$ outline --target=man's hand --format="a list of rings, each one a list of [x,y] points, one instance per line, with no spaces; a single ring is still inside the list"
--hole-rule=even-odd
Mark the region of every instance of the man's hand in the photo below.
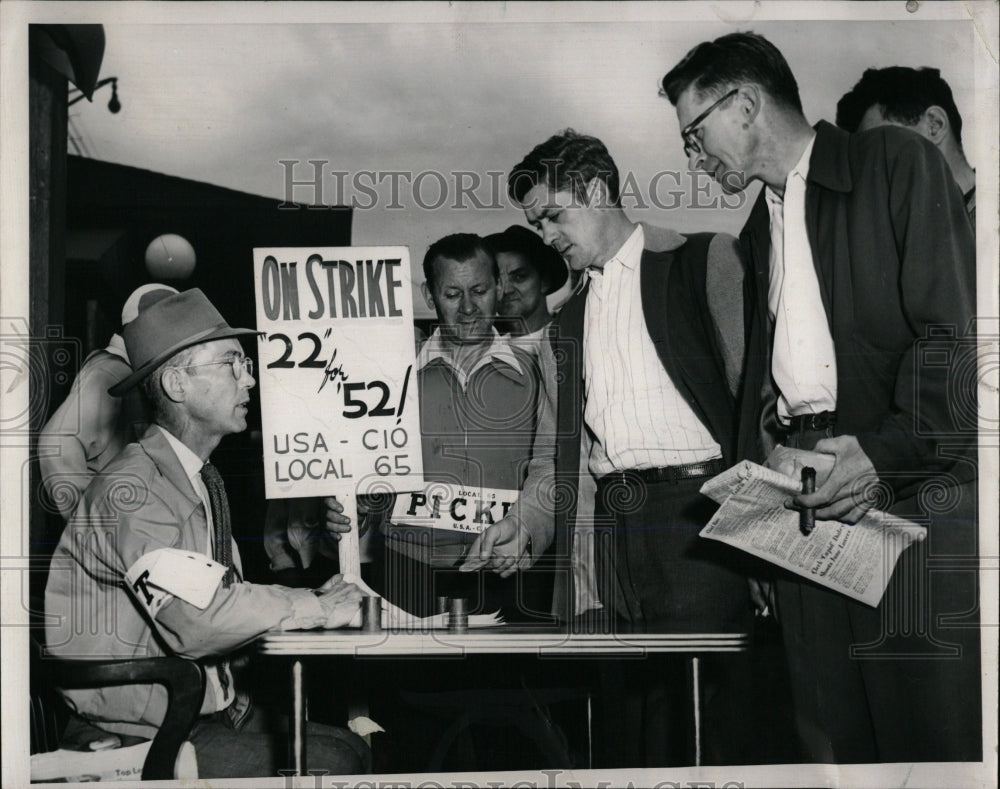
[[[776,610],[774,584],[769,580],[752,576],[747,577],[750,596],[754,606],[757,616],[764,618],[770,616],[776,616]]]
[[[817,489],[813,494],[796,496],[788,506],[795,509],[806,507],[816,507],[816,518],[820,520],[838,520],[848,523],[855,523],[875,504],[869,488],[878,482],[878,475],[872,463],[864,452],[855,436],[844,435],[833,438],[820,439],[815,446],[815,451],[834,456],[834,464],[827,473],[817,468]]]
[[[507,578],[519,569],[528,569],[534,561],[529,550],[530,542],[530,534],[511,518],[505,518],[489,526],[478,536],[470,547],[466,560],[458,569],[463,572],[472,572],[488,567],[503,578]]]
[[[325,530],[330,536],[336,540],[340,541],[340,534],[351,532],[351,519],[343,514],[344,506],[333,496],[323,498],[324,507],[325,525]]]
[[[337,628],[342,627],[350,623],[358,613],[363,595],[358,587],[344,580],[342,575],[336,574],[315,591],[319,601],[328,615],[324,628]]]

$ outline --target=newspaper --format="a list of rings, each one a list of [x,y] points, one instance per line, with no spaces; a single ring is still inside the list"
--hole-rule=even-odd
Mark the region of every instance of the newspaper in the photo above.
[[[873,607],[879,604],[900,555],[911,543],[926,538],[927,528],[877,510],[871,510],[855,525],[817,519],[815,529],[807,537],[799,529],[799,512],[784,507],[784,502],[801,491],[801,484],[792,477],[748,461],[744,461],[705,483],[700,492],[722,505],[699,535],[728,544]]]

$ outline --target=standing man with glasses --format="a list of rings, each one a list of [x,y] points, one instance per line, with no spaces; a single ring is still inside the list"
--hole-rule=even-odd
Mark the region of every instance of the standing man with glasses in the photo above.
[[[109,390],[117,397],[141,385],[151,405],[153,423],[137,442],[129,444],[89,487],[53,554],[45,597],[47,647],[53,655],[81,659],[122,659],[172,654],[203,662],[207,680],[201,716],[188,736],[196,751],[201,778],[276,777],[282,765],[276,720],[251,705],[248,693],[235,685],[228,656],[267,630],[343,626],[359,614],[360,591],[337,576],[317,591],[243,583],[239,553],[232,539],[229,509],[222,480],[208,458],[224,436],[246,430],[247,407],[255,380],[237,338],[257,332],[231,328],[199,289],[167,297],[148,308],[124,328],[124,341],[134,370]],[[74,741],[106,737],[108,732],[125,737],[151,738],[162,722],[167,703],[166,689],[157,685],[129,685],[62,692],[74,713],[68,727]],[[337,775],[367,771],[371,756],[363,740],[346,731],[311,723],[308,747],[311,761]]]
[[[977,761],[981,758],[978,611],[975,573],[947,568],[941,558],[970,563],[976,560],[975,345],[962,341],[976,308],[974,240],[961,193],[944,158],[931,142],[906,129],[882,126],[853,136],[823,121],[811,128],[804,117],[795,78],[780,51],[758,34],[734,33],[697,46],[662,79],[662,90],[674,106],[691,167],[709,171],[727,192],[737,192],[754,179],[764,185],[740,237],[747,260],[747,368],[741,412],[738,457],[764,462],[775,443],[830,454],[833,469],[818,478],[815,494],[797,496],[791,506],[816,508],[816,518],[854,523],[878,500],[880,508],[929,524],[929,538],[904,552],[880,606],[874,609],[791,574],[776,575],[775,600],[791,671],[797,723],[810,759],[835,762]],[[928,555],[938,561],[932,575]]]

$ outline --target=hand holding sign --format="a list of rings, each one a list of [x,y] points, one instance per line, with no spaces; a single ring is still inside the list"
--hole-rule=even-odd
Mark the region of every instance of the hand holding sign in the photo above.
[[[268,498],[336,496],[337,505],[327,502],[326,529],[340,538],[341,570],[358,573],[356,497],[378,487],[378,492],[419,489],[423,485],[417,388],[414,384],[414,331],[408,250],[402,247],[254,249],[258,329],[266,333],[260,344],[259,360],[266,494]]]

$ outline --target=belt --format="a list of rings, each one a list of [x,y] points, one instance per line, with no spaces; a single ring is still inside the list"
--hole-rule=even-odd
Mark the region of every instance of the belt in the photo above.
[[[666,482],[673,483],[686,479],[714,476],[724,471],[727,466],[721,458],[703,462],[674,466],[643,469],[634,469],[612,472],[601,477],[598,481],[598,485],[604,485],[621,482],[627,484],[634,484],[638,482],[649,483],[661,483]]]
[[[787,427],[782,424],[782,429],[787,433],[798,433],[813,430],[824,430],[836,426],[837,416],[836,411],[826,411],[815,414],[807,414],[790,417],[790,423]]]

